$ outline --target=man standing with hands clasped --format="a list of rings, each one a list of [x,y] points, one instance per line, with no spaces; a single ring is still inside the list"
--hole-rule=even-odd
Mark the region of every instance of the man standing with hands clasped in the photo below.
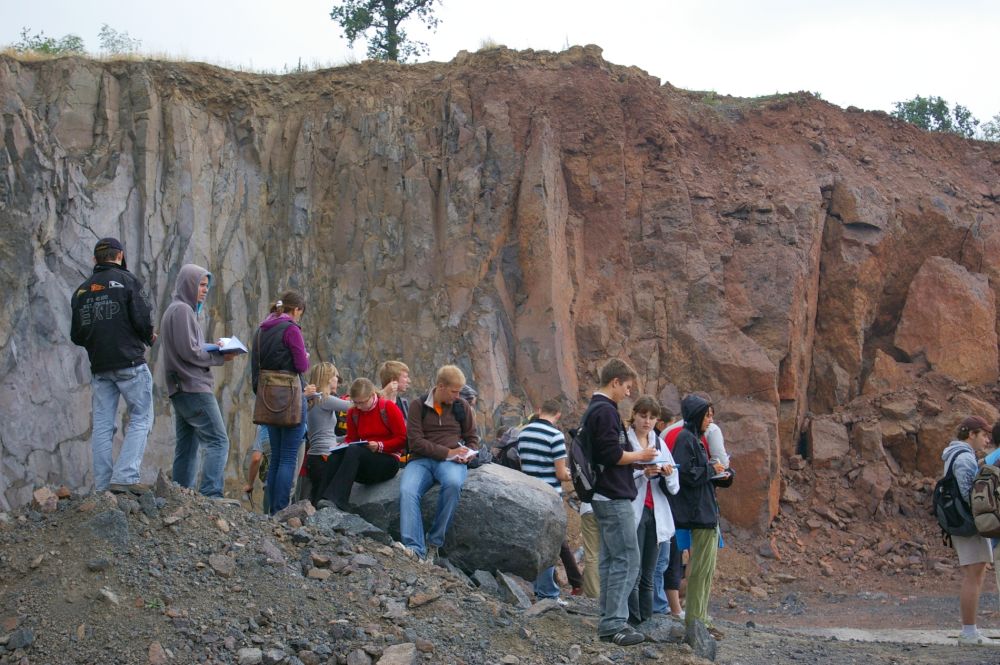
[[[595,484],[595,493],[591,504],[599,528],[600,542],[598,565],[600,576],[600,617],[598,633],[601,640],[624,646],[632,646],[643,642],[645,637],[628,625],[628,601],[640,569],[640,554],[632,502],[638,496],[631,465],[655,460],[658,451],[652,447],[636,451],[629,450],[625,430],[618,411],[618,402],[629,396],[637,378],[635,370],[622,360],[612,358],[600,369],[601,388],[593,394],[582,424],[585,433],[589,438],[594,462],[599,470]]]
[[[149,490],[148,486],[139,483],[140,469],[148,434],[153,424],[152,377],[145,359],[145,349],[156,341],[150,304],[143,286],[135,276],[127,270],[123,246],[116,238],[108,237],[98,241],[94,249],[94,267],[92,276],[75,291],[71,301],[71,339],[75,344],[86,348],[91,365],[92,409],[93,413],[92,446],[95,491],[132,492],[138,494]],[[128,428],[117,460],[113,460],[113,440],[119,396],[124,398],[129,414]]]
[[[461,369],[453,365],[445,365],[438,370],[434,386],[419,404],[410,405],[407,420],[407,442],[410,458],[403,471],[400,488],[400,530],[403,545],[423,560],[433,564],[457,508],[461,490],[468,473],[467,463],[475,458],[479,443],[473,409],[459,394],[466,382]],[[425,543],[421,505],[422,498],[436,481],[441,487],[437,510]]]

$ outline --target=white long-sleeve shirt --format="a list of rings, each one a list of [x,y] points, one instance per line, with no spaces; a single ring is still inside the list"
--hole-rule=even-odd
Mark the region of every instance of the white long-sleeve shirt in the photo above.
[[[651,489],[653,496],[653,512],[656,522],[657,542],[666,542],[675,534],[674,522],[667,497],[661,489],[659,477],[648,479],[642,469],[633,471],[633,477],[637,490],[637,496],[632,502],[636,525],[640,521],[644,507],[647,487]],[[675,466],[672,456],[667,446],[659,440],[654,430],[650,430],[647,436],[647,447],[651,446],[657,448],[660,456],[668,459],[666,463]],[[665,477],[667,488],[670,494],[677,494],[680,488],[679,476],[675,468],[673,473]],[[638,440],[634,429],[629,428],[627,435],[628,443],[634,452],[643,449]]]

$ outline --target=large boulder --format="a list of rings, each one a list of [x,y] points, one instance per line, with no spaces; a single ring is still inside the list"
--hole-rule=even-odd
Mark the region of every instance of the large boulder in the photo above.
[[[450,561],[466,571],[482,570],[511,572],[529,580],[536,578],[539,572],[557,561],[560,547],[566,532],[566,516],[561,497],[547,483],[514,470],[495,464],[488,464],[469,471],[453,522],[447,533],[444,549]],[[399,539],[399,513],[400,479],[405,470],[389,481],[367,486],[355,483],[350,499],[352,510],[369,522]],[[425,530],[430,528],[438,502],[439,486],[435,485],[424,497],[422,507]]]
[[[849,453],[850,444],[846,426],[836,418],[832,416],[819,416],[812,419],[809,428],[808,440],[809,444],[810,458],[814,464],[821,467],[829,466],[845,457]]]
[[[996,323],[997,316],[995,298],[986,276],[970,272],[950,259],[930,256],[923,264],[911,283],[894,342],[897,347],[911,356],[924,355],[932,368],[959,380],[974,383],[992,383],[998,378],[998,357]]]

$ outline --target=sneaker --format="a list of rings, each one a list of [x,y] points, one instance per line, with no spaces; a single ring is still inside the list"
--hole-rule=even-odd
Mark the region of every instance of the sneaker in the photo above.
[[[1000,646],[1000,641],[989,638],[977,630],[975,634],[970,636],[971,635],[960,634],[957,641],[960,646]]]
[[[119,484],[113,483],[109,485],[109,490],[113,493],[117,494],[130,493],[136,495],[141,495],[151,491],[151,486],[146,484],[139,483],[125,484]]]
[[[567,607],[569,604],[569,602],[561,598],[556,598],[554,599],[559,606],[563,607]]]
[[[645,636],[627,625],[615,634],[611,635],[599,636],[601,641],[613,643],[622,646],[633,646],[641,643],[645,641]]]
[[[242,507],[242,503],[237,499],[233,498],[219,497],[214,497],[213,500],[222,505]]]
[[[334,502],[324,499],[320,499],[316,505],[317,510],[321,510],[329,508],[334,508],[336,507]]]
[[[685,620],[685,616],[686,614],[684,610],[681,610],[680,612],[676,614],[672,613],[669,615],[673,618],[680,621],[684,621]]]

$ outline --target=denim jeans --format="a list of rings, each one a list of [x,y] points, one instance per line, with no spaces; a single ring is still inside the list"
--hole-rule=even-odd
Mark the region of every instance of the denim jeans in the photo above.
[[[623,499],[605,501],[595,500],[591,504],[598,525],[600,537],[599,562],[600,586],[599,607],[601,612],[598,627],[599,636],[612,636],[624,627],[628,618],[628,602],[631,591],[639,574],[640,559],[635,520],[631,502]]]
[[[194,488],[200,450],[202,455],[200,493],[209,497],[223,497],[224,472],[229,450],[229,441],[217,400],[213,393],[194,393],[178,392],[171,396],[175,417],[176,442],[172,476],[174,481],[185,487]]]
[[[666,593],[664,575],[668,567],[670,559],[670,540],[659,544],[659,551],[656,566],[654,570],[653,581],[653,614],[664,614],[669,613],[670,609]]]
[[[555,580],[556,567],[552,566],[543,570],[536,579],[534,583],[534,592],[537,600],[549,598],[558,598],[560,594],[560,590],[558,585]]]
[[[653,510],[645,506],[637,530],[637,540],[640,553],[639,575],[636,580],[630,594],[629,603],[629,614],[632,621],[637,624],[650,619],[653,613],[654,579],[655,568],[659,557],[659,545],[657,541],[656,522]]]
[[[93,375],[91,380],[93,421],[92,432],[92,449],[95,491],[107,490],[110,483],[127,485],[138,483],[140,478],[140,469],[147,440],[154,418],[152,402],[152,377],[147,364],[102,372]],[[129,423],[117,461],[113,461],[113,439],[120,394],[124,398],[128,410]]]
[[[293,484],[298,468],[298,453],[304,439],[306,426],[306,400],[302,399],[302,419],[298,425],[290,427],[281,427],[268,425],[268,435],[271,447],[270,463],[268,468],[267,483],[270,493],[270,514],[273,515],[289,505]]]
[[[441,484],[441,489],[436,513],[430,530],[427,534],[427,543],[439,547],[443,545],[446,533],[459,503],[460,493],[468,472],[468,467],[464,464],[421,457],[410,460],[404,468],[400,486],[400,531],[403,544],[421,557],[426,556],[426,552],[421,505],[422,498],[435,481]]]

